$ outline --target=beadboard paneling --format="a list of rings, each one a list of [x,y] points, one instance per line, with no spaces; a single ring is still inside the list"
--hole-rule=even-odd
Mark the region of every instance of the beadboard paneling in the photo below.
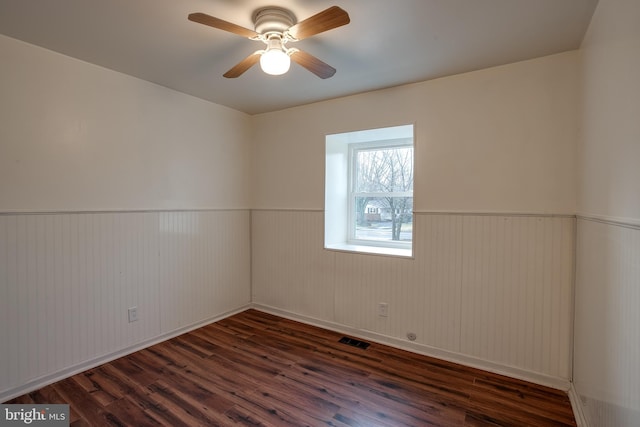
[[[323,249],[323,216],[322,212],[300,211],[253,211],[251,224],[252,242],[252,302],[258,301],[263,304],[298,313],[303,313],[320,319],[333,318],[334,259],[333,254]]]
[[[583,409],[592,426],[640,426],[640,327],[640,229],[636,226],[627,226],[599,220],[579,219],[578,223],[575,337],[574,376],[575,387],[581,398]]]
[[[158,304],[161,312],[160,321],[162,332],[170,331],[211,317],[212,313],[220,313],[250,302],[250,234],[249,230],[250,214],[246,211],[221,211],[211,215],[204,215],[200,212],[159,212],[159,245],[160,255]]]
[[[12,389],[127,348],[248,304],[250,298],[249,247],[249,211],[195,211],[191,212],[152,212],[21,214],[0,215],[0,343],[0,397],[11,394]],[[128,323],[127,308],[138,306],[139,321]]]
[[[414,230],[416,242],[414,251],[415,259],[347,253],[336,253],[335,321],[356,328],[373,331],[393,337],[404,338],[409,331],[415,333],[421,343],[438,348],[459,352],[460,326],[460,303],[462,255],[462,217],[443,215],[416,215]],[[389,317],[377,316],[377,306],[381,301],[389,304]]]
[[[566,379],[570,377],[572,300],[572,290],[574,263],[574,218],[541,217],[467,216],[464,220],[462,311],[461,349],[462,353],[503,364]]]
[[[418,335],[415,343],[427,349],[439,349],[474,360],[568,382],[570,376],[572,295],[575,219],[571,217],[450,214],[415,214],[414,219],[414,259],[323,250],[322,212],[265,210],[252,212],[253,272],[253,302],[285,312],[387,337],[391,340],[406,340],[407,331]],[[377,305],[381,302],[389,303],[389,316],[377,316]]]

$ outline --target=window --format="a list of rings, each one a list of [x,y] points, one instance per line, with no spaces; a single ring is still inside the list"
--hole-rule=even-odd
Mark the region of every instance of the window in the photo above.
[[[333,249],[412,256],[413,216],[413,125],[402,126],[332,135],[327,136],[326,146],[325,197],[325,247]]]

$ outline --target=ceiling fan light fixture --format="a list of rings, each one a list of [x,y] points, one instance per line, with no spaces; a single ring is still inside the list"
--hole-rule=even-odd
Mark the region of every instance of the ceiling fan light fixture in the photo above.
[[[284,74],[289,70],[291,61],[289,56],[285,51],[282,45],[282,40],[278,37],[274,37],[268,39],[268,46],[265,52],[260,56],[260,65],[262,70],[266,73],[272,75],[280,75]]]

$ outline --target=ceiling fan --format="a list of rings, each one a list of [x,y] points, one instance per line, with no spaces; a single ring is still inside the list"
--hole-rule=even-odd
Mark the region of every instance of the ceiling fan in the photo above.
[[[348,13],[336,5],[329,8],[300,22],[296,22],[295,16],[288,10],[283,8],[270,6],[256,10],[253,15],[254,31],[203,13],[193,13],[188,15],[188,19],[194,22],[206,25],[265,43],[267,48],[254,52],[226,72],[223,76],[229,78],[237,78],[259,61],[264,72],[274,75],[286,74],[292,60],[321,78],[325,79],[333,76],[337,70],[314,56],[295,48],[288,48],[286,43],[298,41],[323,32],[348,24],[350,20]]]

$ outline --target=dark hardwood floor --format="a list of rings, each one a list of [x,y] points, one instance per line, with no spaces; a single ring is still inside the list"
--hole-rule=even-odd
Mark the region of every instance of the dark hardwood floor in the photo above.
[[[576,426],[568,398],[563,392],[373,343],[365,350],[339,343],[340,334],[284,319],[254,310],[249,310],[226,319],[79,374],[17,398],[7,403],[70,403],[72,426],[124,425],[129,426],[159,425],[176,426],[184,425],[343,426]]]

